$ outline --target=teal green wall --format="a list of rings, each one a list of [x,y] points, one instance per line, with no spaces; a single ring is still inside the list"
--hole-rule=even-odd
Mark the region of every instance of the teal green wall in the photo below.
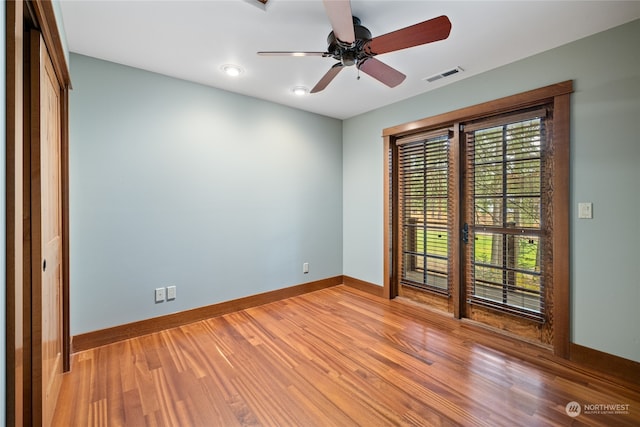
[[[342,274],[342,121],[104,61],[71,54],[72,91],[70,97],[71,335],[82,333],[221,302]],[[176,301],[154,304],[154,288],[177,285]],[[302,274],[302,263],[310,263],[310,273]]]
[[[640,362],[640,250],[637,241],[640,231],[640,143],[637,125],[640,118],[640,20],[458,82],[393,105],[343,121],[343,233],[344,274],[380,285],[383,281],[383,230],[382,209],[383,149],[381,135],[383,129],[389,127],[566,80],[574,80],[575,92],[572,96],[571,159],[571,338],[575,343]],[[593,202],[594,219],[577,220],[577,204],[584,201]],[[460,61],[464,69],[464,57]]]

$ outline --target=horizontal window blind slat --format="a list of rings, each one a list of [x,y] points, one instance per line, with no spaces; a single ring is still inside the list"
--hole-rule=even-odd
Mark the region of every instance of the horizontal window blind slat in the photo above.
[[[414,142],[444,138],[448,138],[450,132],[449,129],[436,129],[438,130],[427,131],[414,134],[398,138],[395,142],[396,145],[399,146],[405,145]]]
[[[464,132],[474,132],[478,130],[501,126],[508,124],[541,118],[547,118],[548,113],[546,108],[536,108],[531,110],[518,113],[509,113],[504,115],[476,121],[464,124]]]

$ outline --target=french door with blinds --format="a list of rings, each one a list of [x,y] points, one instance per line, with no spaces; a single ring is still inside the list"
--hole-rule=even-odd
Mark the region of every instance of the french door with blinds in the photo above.
[[[479,114],[479,108],[466,109],[384,131],[388,154],[388,243],[387,257],[389,297],[401,296],[449,313],[458,318],[467,318],[548,346],[563,354],[568,335],[568,317],[557,309],[568,309],[568,268],[564,267],[568,254],[566,216],[568,159],[568,104],[566,100],[571,87],[569,81],[558,96],[546,96],[539,100]]]
[[[440,308],[448,308],[449,282],[449,231],[450,227],[449,214],[449,164],[450,146],[448,129],[439,129],[434,131],[409,136],[397,140],[399,180],[398,192],[400,201],[402,253],[401,258],[401,286],[399,290],[400,295],[427,302]],[[428,289],[429,293],[419,292]]]
[[[549,235],[554,229],[543,220],[551,213],[552,206],[549,197],[553,190],[549,178],[552,166],[550,146],[552,139],[549,131],[552,127],[552,105],[541,108],[503,115],[461,125],[464,159],[463,201],[464,211],[463,239],[465,246],[462,265],[465,288],[465,312],[467,317],[520,334],[545,344],[551,344],[550,322],[546,315],[546,306],[552,303],[553,294],[546,291],[553,285],[550,276],[545,278],[546,266],[552,262],[552,248],[547,244]]]

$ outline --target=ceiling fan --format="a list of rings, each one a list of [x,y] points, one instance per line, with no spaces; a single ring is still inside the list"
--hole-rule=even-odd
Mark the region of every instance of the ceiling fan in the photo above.
[[[378,60],[375,56],[382,54],[430,43],[448,38],[451,30],[451,23],[446,16],[441,16],[379,36],[372,38],[370,31],[362,25],[360,20],[352,15],[350,0],[323,0],[324,4],[332,29],[327,39],[328,47],[326,52],[272,51],[256,52],[264,56],[315,56],[330,57],[338,60],[320,80],[310,92],[315,93],[324,90],[343,68],[355,65],[357,69],[378,80],[389,87],[394,87],[403,82],[406,76],[399,71]]]

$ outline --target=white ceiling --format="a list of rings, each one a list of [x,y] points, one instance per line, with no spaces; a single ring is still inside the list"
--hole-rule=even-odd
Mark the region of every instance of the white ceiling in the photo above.
[[[352,0],[352,11],[372,33],[373,37],[441,15],[447,15],[452,23],[451,36],[446,40],[382,55],[376,57],[407,75],[407,80],[392,90],[365,74],[357,81],[357,70],[353,67],[343,70],[324,91],[300,97],[293,95],[293,86],[312,87],[336,61],[330,58],[314,57],[262,57],[255,53],[262,50],[326,51],[326,38],[331,28],[321,0],[270,0],[265,8],[256,0],[158,1],[129,1],[61,0],[64,27],[70,51],[159,73],[341,119],[345,119],[416,95],[633,20],[640,18],[640,1],[414,1]],[[457,66],[463,67],[463,73],[430,84],[422,79]],[[240,64],[245,70],[239,78],[231,79],[219,69],[226,63]]]

